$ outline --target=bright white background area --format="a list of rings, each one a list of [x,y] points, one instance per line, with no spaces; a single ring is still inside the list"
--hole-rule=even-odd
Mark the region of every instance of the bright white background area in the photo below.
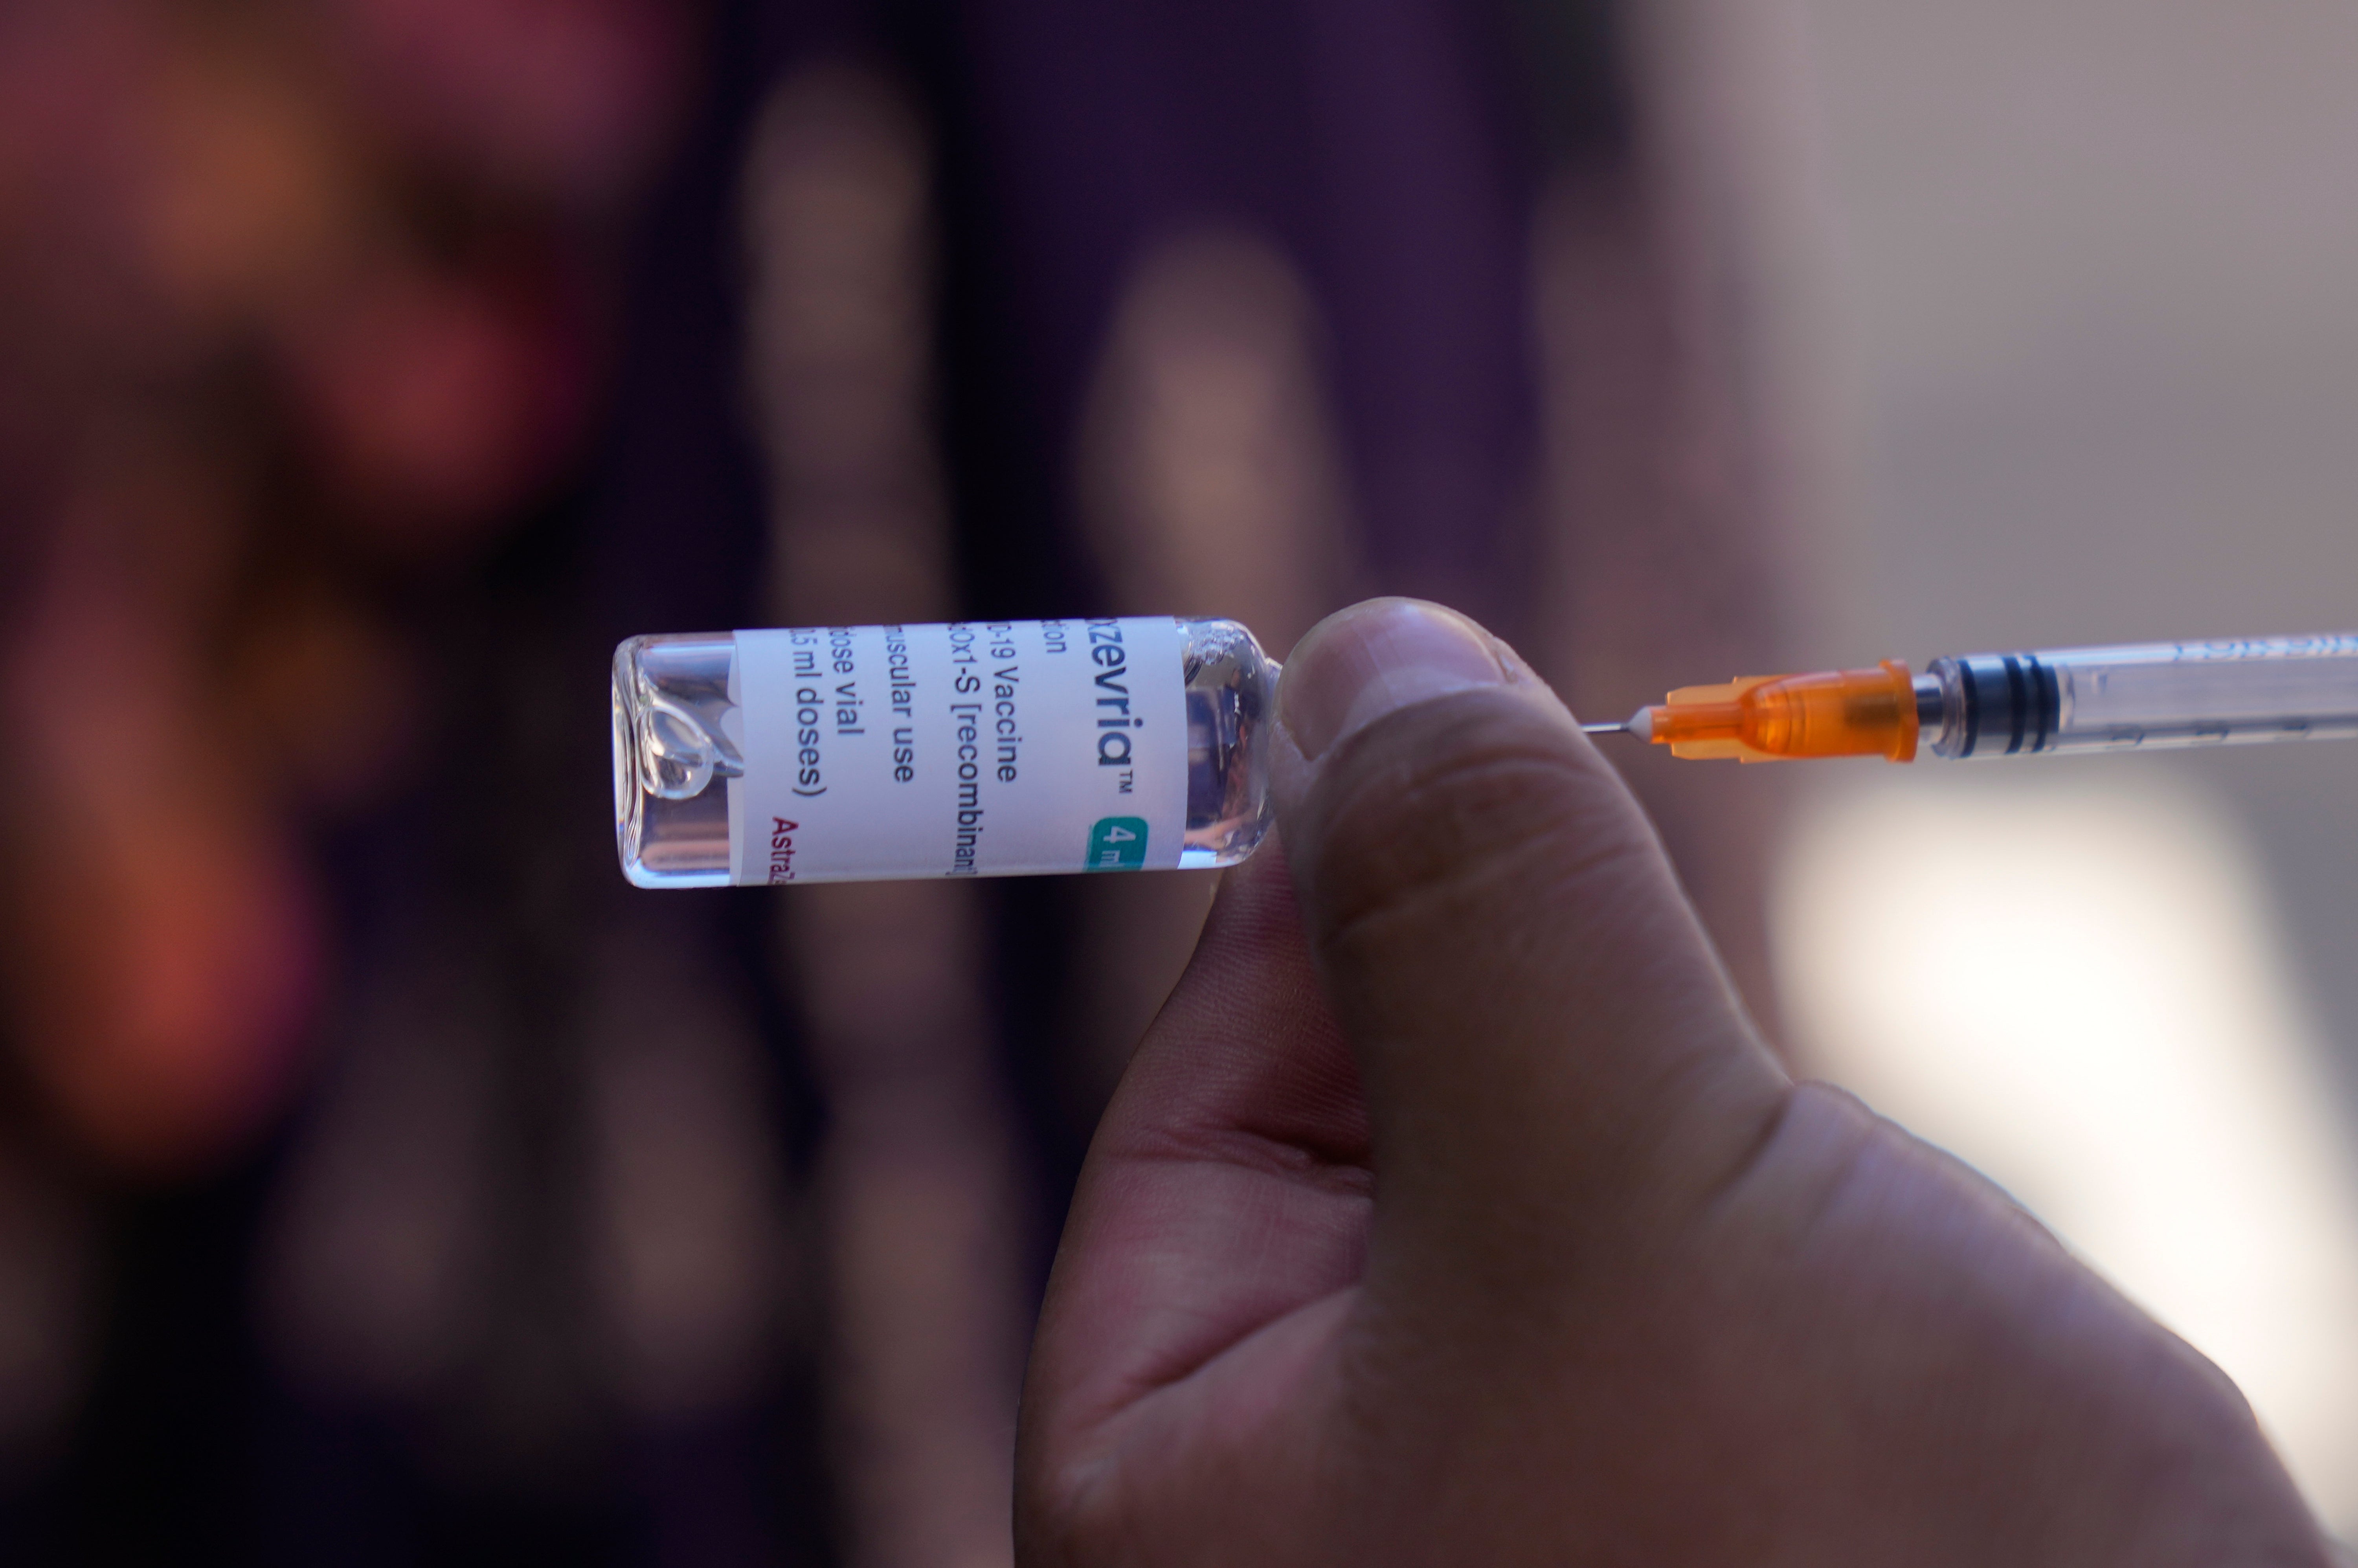
[[[1777,910],[1789,1019],[1823,1069],[1917,1133],[1965,1155],[2125,1291],[2217,1361],[2243,1388],[2319,1507],[2339,1524],[2358,1517],[2358,1205],[2338,1108],[2322,1087],[2320,1037],[2301,1006],[2250,857],[2212,802],[2169,789],[2079,782],[1835,792],[1814,800],[1790,848]]]
[[[1793,652],[1821,663],[2126,640],[2358,629],[2358,8],[2342,0],[1795,0],[1799,99],[1828,247],[1815,313],[1841,478],[1813,550],[1836,590],[1812,606]],[[1777,930],[1791,1037],[1814,1065],[1993,1174],[2108,1274],[2236,1375],[2330,1522],[2358,1533],[2358,745],[2344,743],[1967,766],[1832,764],[1792,786],[1806,806],[1783,863]]]

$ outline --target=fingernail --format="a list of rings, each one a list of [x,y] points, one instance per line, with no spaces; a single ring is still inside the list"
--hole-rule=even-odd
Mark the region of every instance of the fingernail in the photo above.
[[[1315,758],[1342,739],[1390,711],[1453,691],[1507,684],[1509,677],[1493,651],[1489,638],[1474,622],[1437,605],[1408,599],[1386,599],[1357,605],[1327,618],[1308,633],[1285,662],[1279,690],[1280,719],[1305,760]]]

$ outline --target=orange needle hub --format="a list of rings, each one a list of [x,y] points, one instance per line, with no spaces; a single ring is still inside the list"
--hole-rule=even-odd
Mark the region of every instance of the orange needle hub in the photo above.
[[[1664,704],[1646,709],[1633,728],[1683,760],[1732,757],[1747,762],[1877,754],[1897,763],[1914,760],[1920,724],[1909,672],[1904,662],[1887,659],[1877,668],[1739,678],[1726,685],[1690,687],[1670,692]]]

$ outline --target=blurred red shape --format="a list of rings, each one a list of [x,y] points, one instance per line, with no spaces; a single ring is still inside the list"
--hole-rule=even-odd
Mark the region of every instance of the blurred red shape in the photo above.
[[[287,836],[263,809],[266,798],[207,720],[210,707],[188,679],[193,662],[174,645],[185,626],[123,561],[140,535],[73,516],[60,543],[61,568],[47,575],[0,667],[9,734],[12,803],[32,830],[15,834],[4,892],[9,1002],[27,1065],[71,1129],[118,1165],[164,1173],[197,1165],[234,1144],[280,1102],[309,1011],[320,964],[317,914]]]
[[[406,546],[429,550],[464,539],[528,494],[573,448],[586,407],[587,352],[556,310],[479,283],[405,268],[371,276],[325,309],[311,313],[288,335],[287,373],[302,416],[319,438],[329,471],[371,529]]]

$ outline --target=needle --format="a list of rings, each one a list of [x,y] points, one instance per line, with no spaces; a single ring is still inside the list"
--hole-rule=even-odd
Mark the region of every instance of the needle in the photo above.
[[[1584,732],[1593,735],[1617,733],[1628,734],[1641,741],[1651,741],[1653,732],[1654,712],[1653,708],[1641,707],[1627,719],[1619,721],[1585,722],[1581,726]]]

